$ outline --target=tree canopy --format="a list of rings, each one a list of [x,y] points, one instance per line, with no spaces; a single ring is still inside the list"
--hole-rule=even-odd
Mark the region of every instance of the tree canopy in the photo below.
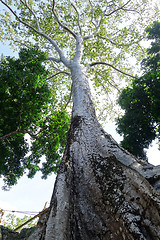
[[[159,14],[158,6],[149,0],[138,0],[134,1],[130,0],[116,0],[108,1],[104,0],[100,1],[93,0],[83,1],[41,1],[33,1],[1,0],[0,25],[1,34],[0,39],[5,43],[7,39],[10,45],[14,48],[25,46],[29,47],[36,44],[44,51],[47,53],[47,58],[50,65],[50,77],[52,77],[52,89],[56,92],[62,92],[56,96],[63,107],[70,100],[71,84],[69,65],[75,57],[76,45],[78,36],[82,36],[83,40],[83,53],[80,61],[87,69],[91,82],[96,94],[94,101],[98,109],[99,103],[102,103],[99,111],[99,118],[105,118],[111,108],[113,112],[112,100],[110,96],[113,92],[113,88],[117,89],[123,79],[128,80],[133,74],[130,57],[135,57],[138,61],[142,59],[143,50],[141,44],[141,40],[145,37],[143,29],[150,24],[153,18],[158,20]]]
[[[26,215],[20,218],[21,217],[18,217],[14,214],[8,214],[5,218],[5,219],[3,223],[3,227],[4,226],[10,229],[15,229],[23,224],[32,218],[34,216],[28,216]],[[25,228],[28,228],[35,227],[37,223],[38,219],[36,219],[38,218],[34,219],[26,225],[25,224]],[[20,231],[22,228],[19,230]]]
[[[146,31],[148,34],[148,40],[151,40],[151,47],[147,49],[147,57],[143,60],[141,65],[143,72],[142,76],[134,79],[130,87],[125,88],[122,92],[119,98],[118,102],[123,110],[125,111],[124,115],[118,119],[117,124],[118,127],[117,130],[123,136],[123,140],[121,143],[122,146],[138,157],[146,158],[146,154],[143,148],[148,148],[151,142],[156,138],[160,140],[160,22],[154,22],[152,26],[147,28]]]
[[[44,179],[50,173],[57,170],[62,152],[64,148],[66,139],[66,133],[68,129],[69,119],[67,113],[56,109],[56,100],[51,91],[46,79],[47,79],[48,72],[42,64],[46,58],[45,54],[36,48],[20,50],[18,59],[7,57],[2,57],[0,63],[0,164],[0,173],[4,178],[5,183],[9,186],[15,184],[20,177],[27,171],[28,177],[33,177],[37,171],[42,171]],[[31,147],[25,136],[27,132],[31,139]],[[42,155],[46,155],[46,161],[41,164],[41,159]]]
[[[96,94],[94,100],[99,109],[99,118],[103,118],[111,114],[112,101],[108,95],[113,94],[113,89],[118,89],[123,79],[127,81],[133,77],[132,65],[129,59],[136,58],[138,63],[142,58],[144,51],[142,47],[141,42],[145,36],[144,28],[150,25],[153,18],[158,19],[160,12],[157,5],[150,0],[116,0],[108,1],[104,0],[100,1],[95,0],[81,1],[69,1],[65,0],[59,1],[54,1],[10,0],[0,0],[1,7],[0,16],[0,39],[4,44],[6,41],[15,49],[19,49],[23,47],[30,50],[34,45],[40,48],[45,54],[46,59],[44,59],[48,70],[49,89],[51,92],[51,97],[54,103],[46,103],[51,99],[46,99],[40,114],[40,109],[36,111],[36,107],[31,115],[38,114],[38,118],[42,116],[35,125],[28,122],[29,126],[28,133],[36,129],[40,138],[34,138],[30,135],[33,139],[31,148],[32,152],[28,158],[25,157],[29,148],[26,143],[15,146],[23,146],[23,149],[18,149],[16,154],[20,154],[19,160],[23,154],[23,161],[19,164],[20,168],[17,168],[16,161],[13,162],[13,155],[10,160],[14,165],[13,169],[4,164],[3,174],[6,178],[7,184],[14,184],[16,178],[22,175],[25,167],[29,170],[28,176],[32,177],[36,171],[41,170],[45,177],[50,171],[55,170],[59,160],[61,146],[63,149],[66,138],[64,133],[68,127],[68,121],[67,114],[64,110],[70,111],[69,106],[72,93],[72,84],[71,67],[75,62],[79,62],[84,69],[89,78],[90,83]],[[39,160],[42,153],[46,155],[47,161],[43,163],[43,167],[38,166]],[[27,129],[22,128],[21,132],[18,133],[17,137],[24,139],[24,131]],[[26,123],[31,120],[24,114]],[[1,138],[9,133],[4,132]],[[36,53],[33,58],[36,62]],[[17,116],[22,116],[18,111]],[[50,132],[55,133],[50,137]],[[4,139],[8,145],[8,139]],[[38,102],[35,99],[35,106]],[[51,113],[53,117],[48,117]],[[14,128],[12,132],[18,130]],[[61,128],[64,124],[65,128]],[[39,130],[43,127],[43,131]],[[12,139],[16,136],[12,135]],[[52,153],[50,150],[52,145]]]

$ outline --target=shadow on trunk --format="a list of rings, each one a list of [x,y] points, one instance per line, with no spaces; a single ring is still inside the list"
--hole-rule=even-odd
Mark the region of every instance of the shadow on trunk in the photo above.
[[[51,201],[50,210],[44,224],[28,239],[63,240],[105,240],[112,239],[117,240],[121,239],[134,240],[156,240],[160,239],[160,202],[159,195],[145,178],[145,174],[149,174],[154,167],[145,162],[136,160],[133,156],[123,149],[112,139],[110,135],[106,134],[95,118],[86,118],[77,116],[72,119],[71,127],[68,136],[67,145],[56,182],[55,187]]]

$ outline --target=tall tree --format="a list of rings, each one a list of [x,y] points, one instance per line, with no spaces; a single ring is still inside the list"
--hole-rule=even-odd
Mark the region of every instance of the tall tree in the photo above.
[[[121,145],[136,156],[139,157],[146,158],[146,153],[144,152],[144,148],[148,148],[150,143],[156,138],[160,139],[160,108],[159,110],[160,102],[160,22],[154,22],[153,26],[145,30],[149,33],[147,38],[152,40],[151,46],[147,51],[147,58],[142,61],[143,75],[139,78],[133,79],[132,86],[124,89],[120,95],[119,99],[119,103],[121,107],[125,110],[125,114],[117,120],[117,131],[121,134],[123,134],[123,140],[121,143]]]
[[[141,31],[145,24],[149,24],[150,9],[149,2],[145,1],[86,1],[52,1],[48,3],[41,1],[4,1],[0,2],[5,5],[13,15],[10,19],[9,12],[2,16],[1,24],[3,34],[12,38],[16,44],[29,43],[31,39],[38,44],[49,53],[48,60],[52,61],[52,76],[58,76],[54,82],[53,87],[61,89],[66,82],[65,92],[63,99],[67,98],[67,86],[70,90],[70,81],[66,79],[68,75],[72,79],[72,95],[73,103],[71,124],[64,154],[56,181],[48,214],[38,226],[36,232],[28,239],[37,239],[54,240],[63,239],[67,240],[74,239],[88,240],[93,239],[144,239],[151,239],[158,240],[160,236],[159,226],[160,218],[160,196],[153,186],[158,190],[158,182],[159,178],[158,167],[151,166],[147,163],[136,159],[118,145],[101,127],[96,117],[94,105],[92,101],[88,77],[89,73],[93,84],[100,90],[101,88],[109,92],[110,85],[118,85],[111,80],[114,74],[130,76],[126,58],[129,53],[140,57],[141,49],[139,42],[143,35]],[[67,76],[62,79],[60,74],[64,74]]]

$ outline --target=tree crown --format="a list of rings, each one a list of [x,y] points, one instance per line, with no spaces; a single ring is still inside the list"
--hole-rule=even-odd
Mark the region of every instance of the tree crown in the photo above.
[[[133,1],[117,0],[107,1],[103,0],[100,2],[95,0],[81,1],[47,1],[34,1],[0,0],[5,8],[5,14],[1,12],[1,41],[8,39],[12,46],[20,46],[24,45],[28,47],[36,44],[48,54],[48,61],[51,62],[50,67],[50,77],[52,77],[52,86],[56,92],[63,91],[59,100],[64,107],[70,98],[71,85],[69,65],[78,58],[81,64],[87,67],[92,83],[97,95],[95,101],[98,105],[97,96],[101,96],[101,103],[103,98],[103,108],[101,112],[106,113],[111,106],[112,102],[108,96],[113,92],[113,88],[117,89],[124,76],[127,80],[133,74],[130,57],[135,57],[140,60],[144,54],[140,43],[144,36],[143,29],[148,26],[153,18],[158,19],[159,14],[158,7],[153,5],[153,1],[143,1],[139,0]],[[83,50],[78,47],[83,44]]]
[[[160,111],[159,107],[160,101],[160,22],[154,22],[152,27],[147,28],[148,35],[148,39],[152,39],[151,46],[147,51],[148,55],[142,62],[143,74],[142,76],[133,80],[131,87],[124,89],[121,94],[118,102],[125,111],[125,113],[122,117],[118,119],[117,123],[118,127],[118,133],[123,134],[124,140],[121,142],[122,146],[138,157],[146,158],[146,153],[144,152],[144,148],[148,148],[151,142],[156,138],[160,139]]]
[[[10,57],[2,58],[0,62],[0,154],[0,173],[4,178],[6,185],[10,186],[16,183],[18,178],[20,178],[27,170],[28,177],[33,177],[37,171],[41,171],[44,179],[50,173],[57,170],[64,147],[69,123],[69,118],[66,112],[61,110],[56,107],[56,99],[50,89],[47,79],[48,72],[44,67],[42,63],[46,58],[45,54],[40,51],[36,48],[30,49],[21,49],[18,60]],[[31,141],[31,147],[25,137],[26,132],[30,135]],[[46,161],[41,164],[41,158],[44,154],[46,157]]]

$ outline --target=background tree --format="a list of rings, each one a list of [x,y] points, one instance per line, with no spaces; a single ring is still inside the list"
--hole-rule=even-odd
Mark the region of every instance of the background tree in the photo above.
[[[55,98],[51,92],[47,79],[48,72],[42,64],[46,58],[44,53],[35,48],[30,49],[21,49],[18,59],[7,57],[6,58],[2,57],[0,64],[0,163],[0,175],[4,176],[5,187],[15,184],[20,177],[27,171],[28,177],[33,177],[37,171],[42,171],[44,179],[50,173],[57,170],[62,152],[64,148],[66,140],[66,134],[68,127],[69,119],[65,111],[58,111],[56,108],[56,102]],[[30,147],[25,137],[25,133],[28,133],[32,143]],[[46,156],[46,162],[41,163],[42,154]]]
[[[124,115],[117,120],[117,131],[123,136],[123,140],[121,143],[122,146],[138,157],[146,158],[146,153],[144,152],[144,148],[148,148],[150,144],[155,138],[160,139],[160,75],[160,22],[154,22],[153,26],[146,29],[148,35],[147,39],[152,40],[151,46],[147,51],[147,57],[142,62],[142,66],[143,74],[141,77],[134,79],[130,87],[128,87],[122,91],[118,102],[123,110],[125,110]]]
[[[5,221],[3,222],[3,226],[4,226],[10,229],[15,229],[23,224],[32,218],[32,216],[28,216],[26,215],[23,217],[17,217],[17,216],[13,214],[9,214],[5,217]],[[27,224],[26,223],[25,228],[28,228],[35,227],[37,223],[37,219],[35,219],[33,220]],[[20,231],[23,229],[18,230]]]
[[[159,186],[159,168],[150,165],[143,161],[139,161],[123,149],[103,130],[96,117],[94,105],[92,99],[88,79],[89,75],[92,83],[99,90],[109,91],[111,85],[118,86],[111,80],[116,71],[119,75],[131,76],[128,67],[126,69],[126,58],[128,54],[140,56],[142,52],[139,42],[143,35],[140,29],[150,22],[149,16],[159,13],[146,9],[151,9],[148,1],[100,1],[58,1],[52,1],[47,3],[42,1],[1,1],[13,15],[12,19],[8,13],[1,15],[2,36],[10,36],[16,42],[29,44],[31,39],[48,52],[48,60],[52,62],[52,76],[57,76],[52,88],[57,94],[58,103],[65,106],[70,96],[68,90],[72,90],[72,97],[73,103],[71,123],[65,150],[57,178],[49,210],[44,219],[43,224],[39,224],[35,232],[29,239],[59,240],[82,239],[88,240],[93,239],[117,239],[140,240],[151,239],[158,240],[160,236],[159,226],[160,218],[160,200],[158,192]],[[65,86],[64,93],[60,99],[59,91]],[[60,78],[61,74],[65,74],[66,78]]]

